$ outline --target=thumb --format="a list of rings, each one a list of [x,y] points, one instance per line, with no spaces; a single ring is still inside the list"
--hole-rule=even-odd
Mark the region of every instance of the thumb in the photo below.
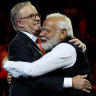
[[[3,66],[7,60],[8,62],[8,56],[5,56],[2,62]]]
[[[73,35],[72,38],[75,38]]]
[[[81,78],[86,78],[87,77],[87,73],[86,75],[80,75]]]

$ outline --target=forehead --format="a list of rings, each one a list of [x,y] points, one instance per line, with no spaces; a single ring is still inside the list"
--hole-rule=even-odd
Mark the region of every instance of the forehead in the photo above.
[[[41,27],[49,27],[54,28],[55,27],[56,29],[57,24],[56,19],[52,18],[47,18],[49,19],[45,19],[43,23],[43,26]]]
[[[33,14],[37,13],[37,11],[35,7],[31,5],[27,5],[23,7],[22,7],[19,12],[20,12],[20,14],[25,16],[26,15]]]
[[[48,18],[44,20],[42,28],[43,27],[49,27],[54,28],[55,27],[56,29],[60,21],[64,21],[64,18],[60,17],[54,17],[56,18],[52,17],[50,18]]]

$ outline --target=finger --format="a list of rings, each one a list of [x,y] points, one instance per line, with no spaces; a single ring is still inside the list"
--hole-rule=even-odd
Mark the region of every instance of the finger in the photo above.
[[[11,84],[11,82],[8,82],[8,84]]]
[[[12,79],[12,77],[7,77],[7,79]]]
[[[7,78],[8,83],[10,80],[11,82],[11,78]]]
[[[2,62],[3,66],[7,60],[8,62],[8,56],[5,56]]]
[[[79,43],[79,46],[77,47],[81,48],[82,46],[83,45]]]
[[[12,76],[11,73],[8,73],[8,75]]]
[[[79,41],[74,42],[75,46],[76,45],[82,46],[82,43]]]
[[[12,79],[12,76],[7,76],[8,79]]]
[[[90,93],[90,90],[84,89],[82,90],[88,93]]]
[[[12,79],[12,76],[9,76],[10,79]]]
[[[85,80],[85,84],[87,84],[91,85],[91,84],[86,78]]]
[[[87,73],[86,75],[78,75],[82,78],[86,78],[87,77]],[[87,81],[88,81],[88,80],[87,79]]]
[[[90,90],[92,89],[92,87],[86,86],[84,86],[85,89]]]
[[[92,88],[91,83],[88,81],[86,81],[85,84],[85,86],[87,86],[91,88]]]
[[[80,45],[78,47],[82,49],[82,52],[84,52],[84,46]]]
[[[76,45],[80,45],[81,47],[83,43],[79,40],[77,39],[73,39],[68,42],[71,42],[75,44]]]
[[[92,88],[91,86],[89,82],[88,84],[86,83],[82,86],[86,89],[92,89]]]
[[[74,38],[68,41],[71,42],[76,42],[77,41],[76,37],[74,40]]]
[[[11,80],[7,79],[9,80],[7,80],[8,84],[11,84]]]
[[[12,75],[10,78],[8,75],[7,80],[8,81],[12,79]]]
[[[75,39],[75,37],[73,35],[71,38]]]
[[[8,79],[9,83],[11,80],[12,79]]]
[[[92,87],[90,83],[90,82],[85,83],[87,82],[85,82],[83,86],[84,89],[92,89]]]

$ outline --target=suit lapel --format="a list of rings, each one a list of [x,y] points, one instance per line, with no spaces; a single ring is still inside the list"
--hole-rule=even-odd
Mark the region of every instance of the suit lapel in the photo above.
[[[25,34],[21,32],[19,32],[20,37],[26,42],[27,43],[25,43],[27,47],[28,47],[31,52],[32,50],[32,54],[36,55],[33,57],[37,57],[40,56],[38,55],[43,56],[43,54],[36,44]]]

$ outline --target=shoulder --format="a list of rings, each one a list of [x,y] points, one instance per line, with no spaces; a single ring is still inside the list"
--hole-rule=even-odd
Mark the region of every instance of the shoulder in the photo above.
[[[10,46],[14,46],[21,45],[23,44],[24,46],[29,38],[24,38],[27,37],[25,34],[18,32],[20,33],[16,33],[18,34],[11,40],[10,45]]]
[[[70,56],[74,56],[75,55],[76,57],[76,50],[71,44],[65,43],[61,43],[59,44],[52,49],[52,51],[55,55],[56,54],[64,56],[65,55]]]
[[[76,49],[71,45],[72,44],[67,43],[61,43],[59,44],[52,49],[55,50],[68,50],[71,51]]]

